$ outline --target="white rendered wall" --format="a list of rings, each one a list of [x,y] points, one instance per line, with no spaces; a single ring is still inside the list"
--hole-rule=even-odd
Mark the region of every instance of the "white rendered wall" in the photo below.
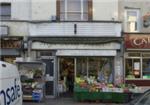
[[[93,0],[93,20],[118,20],[118,0]]]

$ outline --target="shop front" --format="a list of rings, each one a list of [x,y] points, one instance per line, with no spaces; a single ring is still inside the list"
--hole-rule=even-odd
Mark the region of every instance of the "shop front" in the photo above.
[[[3,61],[11,63],[14,63],[14,61],[16,58],[17,57],[21,57],[23,49],[22,50],[23,37],[21,37],[13,36],[15,37],[11,36],[13,37],[3,36],[0,38],[1,44],[0,42],[1,48],[0,55],[0,59]]]
[[[125,34],[125,50],[124,59],[125,75],[125,82],[128,83],[133,83],[137,85],[138,86],[142,86],[146,87],[147,85],[149,88],[150,84],[150,34],[127,34],[129,33]]]
[[[108,84],[115,84],[122,83],[123,81],[123,66],[121,52],[121,48],[120,39],[117,38],[114,40],[108,38],[104,40],[105,39],[99,38],[74,38],[74,40],[70,40],[70,38],[59,38],[55,39],[51,38],[47,39],[43,38],[34,38],[36,37],[30,39],[32,39],[32,46],[31,44],[32,51],[36,52],[37,60],[42,60],[45,64],[46,62],[46,72],[45,76],[48,84],[46,87],[46,91],[47,96],[51,96],[56,97],[56,96],[65,97],[69,97],[73,96],[73,92],[75,87],[75,79],[78,78],[93,78],[100,82],[102,82]],[[118,41],[115,40],[117,39]]]
[[[93,78],[97,80],[102,83],[113,84],[114,82],[114,57],[112,56],[96,56],[98,57],[92,56],[75,56],[71,57],[71,56],[68,57],[64,56],[60,56],[62,57],[58,57],[59,61],[59,77],[58,81],[59,91],[59,96],[68,97],[72,96],[73,94],[75,79],[76,78]]]

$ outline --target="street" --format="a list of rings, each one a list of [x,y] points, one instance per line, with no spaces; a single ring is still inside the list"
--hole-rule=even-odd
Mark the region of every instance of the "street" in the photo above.
[[[24,102],[23,105],[124,105],[122,104],[116,103],[118,104],[114,103],[108,103],[94,102],[77,102],[75,101],[71,98],[60,98],[58,99],[53,99],[45,100],[45,102]]]

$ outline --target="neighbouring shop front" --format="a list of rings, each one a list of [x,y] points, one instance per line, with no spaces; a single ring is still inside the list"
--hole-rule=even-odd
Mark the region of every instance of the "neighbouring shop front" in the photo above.
[[[36,53],[36,60],[38,60],[43,61],[46,65],[46,75],[45,73],[46,81],[46,96],[53,97],[59,96],[62,97],[70,97],[73,95],[73,91],[75,87],[75,79],[79,78],[88,79],[86,78],[91,78],[95,79],[100,82],[102,82],[108,84],[118,84],[123,82],[123,68],[121,47],[120,38],[109,38],[105,39],[101,38],[69,38],[34,38],[36,37],[29,39],[32,40],[31,51]]]
[[[22,50],[23,41],[23,37],[12,36],[12,37],[5,36],[1,36],[0,40],[1,40],[0,44],[1,48],[0,55],[1,60],[6,62],[13,63],[15,62],[13,61],[17,58],[15,57],[21,57],[22,56],[23,48]]]
[[[137,34],[133,34],[125,33],[125,48],[124,59],[125,75],[125,82],[128,83],[133,83],[137,85],[137,86],[148,87],[150,86],[150,34],[143,34],[145,33]]]

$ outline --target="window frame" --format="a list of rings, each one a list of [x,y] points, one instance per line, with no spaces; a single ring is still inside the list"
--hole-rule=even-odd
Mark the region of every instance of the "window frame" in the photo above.
[[[64,19],[61,19],[61,4],[60,0],[57,0],[57,20],[62,21],[91,21],[93,17],[91,16],[93,15],[92,11],[93,13],[92,9],[93,7],[92,0],[87,0],[87,5],[88,9],[87,7],[87,12],[88,13],[84,12],[84,3],[83,5],[84,1],[85,0],[80,0],[80,2],[81,10],[79,11],[67,11],[67,0],[64,0],[65,5],[64,9],[65,7],[64,14],[65,14]],[[73,13],[80,13],[80,20],[76,20],[72,19],[74,20],[70,19],[68,20],[67,14],[68,15],[67,13],[69,12],[71,13],[75,12]],[[84,14],[86,13],[87,14],[87,18],[84,18]]]
[[[6,6],[8,6],[10,10],[10,14],[9,15],[5,15],[1,13],[3,12],[0,12],[0,19],[3,20],[11,20],[11,3],[0,3],[0,7],[1,9]],[[6,17],[8,18],[5,18]]]
[[[126,67],[127,63],[126,65],[126,60],[131,59],[133,60],[138,59],[140,60],[140,78],[132,78],[131,80],[138,80],[136,79],[143,80],[150,80],[150,78],[144,78],[144,76],[143,78],[144,74],[143,70],[144,72],[143,67],[143,63],[144,59],[150,59],[150,56],[144,57],[142,56],[145,54],[150,54],[146,52],[140,52],[140,56],[130,56],[129,54],[133,53],[132,54],[137,52],[127,52],[125,53],[124,62],[124,76],[126,80],[130,79],[129,80],[131,79],[129,78],[128,78],[126,74],[127,74],[127,68]],[[132,63],[132,67],[133,69],[133,65]],[[150,71],[149,72],[150,74]]]
[[[124,25],[126,33],[127,32],[140,32],[140,22],[141,24],[140,17],[140,9],[130,8],[132,9],[127,8],[129,9],[125,9],[125,16],[124,20],[125,24]],[[137,28],[136,26],[137,29],[133,31],[129,30],[128,29],[128,22],[132,22],[130,21],[128,21],[128,12],[132,11],[130,12],[136,12],[136,18],[137,18],[135,22],[136,22]],[[133,20],[133,22],[134,22],[134,21]]]

